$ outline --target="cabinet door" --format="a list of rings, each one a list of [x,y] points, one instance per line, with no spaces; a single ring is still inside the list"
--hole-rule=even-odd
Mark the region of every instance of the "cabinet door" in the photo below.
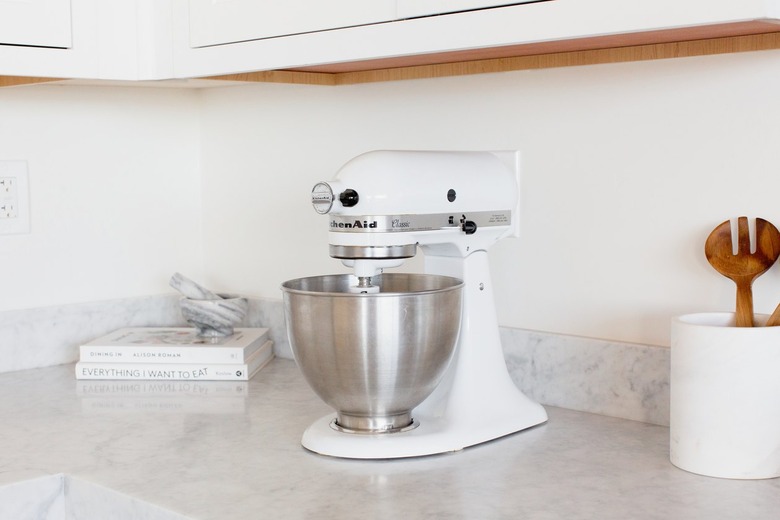
[[[550,1],[548,0],[507,0],[503,1],[499,0],[397,0],[398,18],[409,18],[464,11],[512,5],[542,1]]]
[[[190,46],[201,47],[340,28],[390,21],[396,18],[396,0],[226,0],[189,0],[189,12]]]
[[[71,20],[71,9],[70,0],[0,0],[0,44],[44,47],[67,48],[72,47]]]

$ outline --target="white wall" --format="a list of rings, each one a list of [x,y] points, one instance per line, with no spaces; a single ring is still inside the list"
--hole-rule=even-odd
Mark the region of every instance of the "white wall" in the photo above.
[[[31,209],[31,233],[20,235],[0,235],[0,310],[17,309],[169,292],[167,280],[176,269],[198,277],[202,273],[201,200],[200,193],[198,103],[197,93],[183,90],[159,90],[135,88],[37,86],[0,89],[0,160],[28,160]]]
[[[4,310],[168,292],[167,279],[177,269],[219,290],[280,299],[279,285],[288,278],[342,271],[341,264],[327,256],[326,220],[310,209],[309,192],[314,182],[330,178],[350,157],[376,148],[449,149],[522,149],[524,176],[522,239],[501,241],[491,252],[501,325],[652,344],[668,344],[669,318],[678,313],[732,309],[734,284],[712,271],[703,255],[703,242],[711,229],[726,218],[743,214],[763,217],[780,225],[780,124],[780,51],[330,88],[264,84],[199,91],[113,87],[38,86],[0,90],[0,158],[29,160],[32,209],[32,233],[0,237],[0,310]],[[755,282],[756,310],[768,312],[780,301],[780,266]],[[408,268],[420,269],[419,259]]]
[[[678,313],[733,309],[734,285],[708,267],[702,248],[709,231],[722,220],[739,215],[761,216],[780,225],[780,95],[780,51],[756,53],[330,88],[263,84],[203,92],[203,168],[205,259],[208,281],[219,288],[280,299],[279,284],[288,278],[342,271],[340,264],[327,256],[326,220],[312,211],[307,197],[314,182],[331,178],[341,164],[358,154],[376,148],[419,149],[518,149],[523,151],[524,183],[523,239],[501,241],[491,252],[501,325],[661,345],[668,344],[669,318]],[[755,309],[769,313],[780,300],[780,266],[755,282]]]

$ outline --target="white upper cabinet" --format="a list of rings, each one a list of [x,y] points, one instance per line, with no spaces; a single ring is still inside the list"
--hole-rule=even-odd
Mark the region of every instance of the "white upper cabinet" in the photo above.
[[[500,49],[508,56],[532,53],[559,52],[780,31],[780,0],[656,0],[641,2],[622,0],[555,0],[507,3],[496,0],[396,0],[392,2],[360,0],[347,1],[295,0],[260,1],[242,0],[173,0],[174,68],[176,77],[195,77],[267,70],[286,69],[333,72],[434,63],[439,55],[450,61],[495,57],[484,52]],[[233,10],[230,16],[241,23],[228,23],[215,14],[229,6]],[[372,4],[372,14],[364,7],[354,10],[364,4]],[[321,15],[323,20],[318,29],[313,25]],[[381,22],[394,16],[394,21]]]
[[[172,55],[171,0],[0,0],[0,75],[61,78],[125,80],[164,79],[173,77]]]
[[[449,13],[504,6],[543,1],[548,0],[517,0],[513,1],[485,0],[397,0],[397,13],[399,19],[426,16]]]
[[[72,44],[71,21],[71,7],[70,0],[0,0],[0,44],[60,48],[69,48]]]
[[[517,0],[511,1],[485,0],[330,0],[326,2],[321,0],[188,0],[189,14],[189,45],[194,48],[264,39],[388,22],[403,19],[534,2],[541,0]]]
[[[536,0],[502,1],[496,0],[272,0],[189,0],[189,45],[195,48],[313,32],[353,27],[410,18],[540,1]]]
[[[655,0],[643,2],[624,0],[291,0],[0,0],[0,75],[95,79],[150,80],[205,77],[246,72],[288,69],[316,72],[345,72],[491,58],[572,51],[775,32],[780,32],[780,0]]]
[[[94,0],[0,0],[0,75],[15,76],[34,76],[63,78],[78,77],[95,77],[97,73],[95,53],[95,38],[97,29]]]
[[[190,46],[200,47],[318,31],[384,22],[395,19],[395,0],[263,0],[189,0],[189,18]]]

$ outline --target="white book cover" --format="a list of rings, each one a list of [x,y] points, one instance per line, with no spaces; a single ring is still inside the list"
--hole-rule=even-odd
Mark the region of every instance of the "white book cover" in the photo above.
[[[236,328],[234,334],[224,337],[201,337],[197,335],[197,329],[181,327],[134,327],[120,329],[91,341],[80,346],[80,362],[142,363],[245,363],[251,354],[261,347],[269,338],[269,328]]]
[[[273,358],[273,342],[269,340],[248,358],[246,363],[132,363],[107,361],[97,362],[87,362],[81,361],[75,364],[76,379],[125,380],[175,380],[198,381],[247,381]]]

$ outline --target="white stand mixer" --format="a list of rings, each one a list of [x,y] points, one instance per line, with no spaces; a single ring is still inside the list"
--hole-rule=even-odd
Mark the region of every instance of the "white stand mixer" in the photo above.
[[[415,255],[418,244],[425,254],[425,273],[455,277],[464,281],[461,327],[454,357],[437,389],[413,411],[416,428],[396,433],[357,434],[332,429],[333,414],[322,418],[305,430],[302,446],[317,453],[345,458],[372,459],[411,457],[454,451],[498,438],[546,422],[547,415],[543,407],[522,394],[510,378],[502,352],[487,254],[488,247],[502,238],[519,235],[519,155],[515,152],[433,152],[377,151],[358,156],[343,167],[333,181],[318,183],[311,192],[315,210],[330,217],[330,254],[356,270],[356,292],[372,292],[370,277]]]

